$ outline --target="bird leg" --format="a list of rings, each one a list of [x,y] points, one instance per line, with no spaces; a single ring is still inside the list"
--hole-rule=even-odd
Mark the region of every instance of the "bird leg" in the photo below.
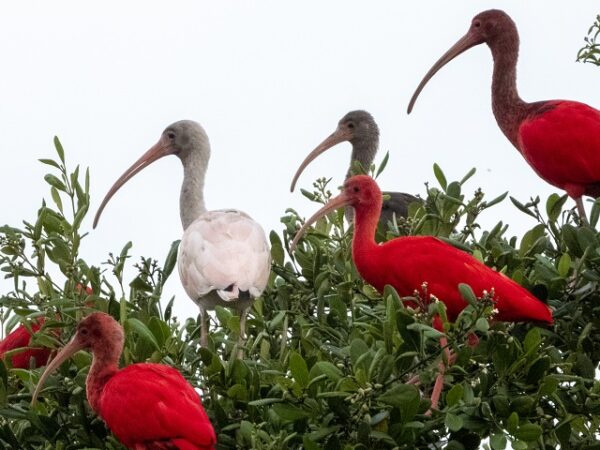
[[[443,359],[438,366],[438,372],[431,395],[431,405],[429,410],[424,414],[429,417],[432,413],[432,410],[437,408],[443,387],[444,377],[445,372],[446,368],[446,363]],[[455,361],[456,355],[452,354],[447,346],[448,344],[446,337],[440,337],[440,347],[444,349],[446,357],[447,364],[450,365]]]
[[[206,310],[202,309],[200,310],[201,320],[201,330],[200,345],[203,347],[208,347],[208,338],[209,320],[209,316]]]
[[[243,309],[240,314],[240,331],[238,341],[238,348],[237,359],[243,359],[244,355],[244,348],[246,337],[245,329],[246,327],[246,321],[247,317],[250,307]]]
[[[578,213],[583,225],[588,225],[589,227],[589,224],[585,210],[583,203],[582,197],[581,196],[575,199],[575,200]]]

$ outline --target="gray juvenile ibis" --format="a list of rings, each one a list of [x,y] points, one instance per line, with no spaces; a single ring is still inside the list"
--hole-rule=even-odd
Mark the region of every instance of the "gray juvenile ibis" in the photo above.
[[[351,143],[352,149],[350,164],[346,176],[347,180],[352,174],[352,164],[357,161],[367,170],[373,162],[379,146],[379,129],[372,115],[366,111],[356,110],[348,113],[340,120],[335,131],[313,150],[303,161],[295,174],[291,184],[291,192],[295,189],[296,182],[303,171],[312,161],[327,150],[340,143],[347,141]],[[389,222],[393,220],[393,216],[405,218],[408,214],[408,207],[410,203],[422,201],[420,199],[410,194],[398,192],[383,192],[389,198],[384,201],[380,216],[379,223],[385,226]]]
[[[552,100],[529,103],[520,98],[516,84],[516,69],[519,47],[519,36],[515,23],[505,12],[498,10],[487,10],[475,16],[467,33],[452,46],[432,67],[418,86],[408,106],[409,114],[412,110],[418,96],[428,81],[447,63],[471,47],[484,43],[490,48],[494,63],[492,86],[492,106],[494,115],[501,130],[539,176],[551,184],[566,191],[569,196],[575,200],[581,220],[587,222],[582,195],[600,197],[600,111],[582,103],[564,100]]]
[[[184,231],[179,249],[178,268],[181,281],[188,296],[199,306],[202,319],[201,332],[201,346],[207,346],[209,319],[207,311],[218,305],[233,308],[240,312],[240,346],[245,338],[246,316],[255,298],[261,295],[267,284],[271,265],[269,246],[263,228],[244,212],[233,209],[207,211],[204,200],[204,180],[210,156],[210,146],[208,136],[200,124],[188,119],[173,123],[164,130],[158,142],[136,161],[115,183],[106,195],[99,208],[94,221],[94,229],[106,204],[123,184],[151,163],[167,155],[175,155],[181,160],[184,170],[184,176],[180,197],[180,216]]]

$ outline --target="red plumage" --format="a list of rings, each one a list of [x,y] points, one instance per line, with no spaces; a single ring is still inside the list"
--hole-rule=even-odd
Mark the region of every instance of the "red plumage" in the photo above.
[[[176,369],[165,365],[146,363],[138,363],[119,370],[118,363],[124,344],[124,331],[118,322],[108,314],[96,312],[89,315],[78,324],[76,334],[48,365],[41,377],[32,398],[34,404],[47,377],[78,350],[91,349],[93,356],[92,363],[86,379],[86,395],[91,408],[100,415],[114,435],[128,448],[136,450],[214,450],[216,438],[213,428],[202,406],[200,396]]]
[[[427,293],[433,295],[446,304],[449,320],[454,320],[467,304],[458,291],[458,284],[463,283],[469,284],[477,296],[481,297],[484,290],[489,291],[494,290],[494,298],[498,312],[495,318],[502,321],[536,321],[552,323],[552,317],[548,307],[516,282],[486,266],[470,255],[436,238],[428,236],[412,236],[397,238],[380,245],[373,245],[369,253],[358,250],[354,252],[354,260],[360,275],[382,293],[385,285],[392,285],[401,296],[411,296],[415,290],[420,291],[422,283],[427,282]],[[365,244],[357,243],[354,248],[360,249]],[[355,235],[355,242],[365,236]]]
[[[555,186],[565,190],[573,198],[589,195],[595,197],[600,196],[600,111],[580,102],[556,100],[542,103],[542,113],[527,116],[521,123],[519,127],[517,144],[523,156],[540,177]]]
[[[498,312],[496,319],[503,321],[537,321],[552,324],[552,317],[549,307],[511,279],[491,269],[472,256],[434,237],[424,236],[400,237],[378,245],[374,239],[382,202],[382,194],[375,180],[368,176],[360,175],[348,179],[341,194],[333,199],[310,218],[296,236],[292,245],[294,246],[306,228],[320,217],[332,210],[348,204],[355,209],[354,232],[352,247],[353,260],[361,276],[382,293],[386,285],[392,285],[401,296],[410,296],[426,282],[428,294],[433,295],[446,304],[449,319],[453,321],[467,305],[457,288],[461,282],[471,286],[477,296],[482,296],[484,290],[490,292],[494,290],[494,298]]]
[[[382,194],[375,180],[364,174],[347,179],[342,193],[331,200],[309,219],[305,223],[292,242],[292,250],[306,229],[320,217],[337,208],[347,205],[354,207],[354,232],[352,244],[352,254],[355,265],[360,275],[381,293],[387,284],[393,286],[401,296],[409,296],[421,291],[423,283],[427,283],[427,294],[435,296],[446,305],[448,318],[453,321],[467,305],[458,288],[460,283],[467,283],[480,298],[485,291],[494,292],[493,298],[498,312],[494,319],[505,321],[533,321],[551,324],[553,320],[550,308],[514,281],[486,266],[472,256],[430,236],[400,237],[381,244],[376,243],[374,239],[382,204]],[[443,376],[446,366],[442,363],[431,394],[431,409],[436,408],[443,388]],[[443,332],[441,320],[436,315],[433,326]],[[443,348],[447,346],[446,337],[442,337],[439,342]],[[470,338],[468,343],[476,343],[476,339]]]
[[[30,362],[33,358],[33,367],[39,367],[46,364],[51,353],[51,349],[45,348],[33,348],[17,353],[11,357],[11,364],[13,368],[17,368],[26,369],[30,368]],[[0,343],[0,358],[4,358],[4,353],[18,348],[29,347],[32,339],[32,334],[24,325],[20,325],[4,338]],[[31,330],[33,333],[38,332],[45,320],[41,318],[31,323]]]
[[[116,437],[129,448],[141,449],[164,448],[174,448],[182,450],[213,450],[216,440],[213,428],[201,404],[199,395],[177,370],[165,365],[145,363],[131,365],[119,371],[106,383],[101,397],[99,414]]]

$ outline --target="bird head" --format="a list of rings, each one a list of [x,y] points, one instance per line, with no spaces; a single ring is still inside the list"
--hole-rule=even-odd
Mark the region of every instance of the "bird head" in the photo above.
[[[117,361],[122,351],[124,343],[124,333],[122,328],[116,320],[109,315],[101,312],[95,312],[83,319],[77,326],[76,332],[74,336],[47,366],[40,378],[32,397],[32,404],[35,404],[37,397],[49,375],[53,372],[65,361],[78,351],[88,348],[96,355],[100,354],[105,359],[111,361]]]
[[[332,211],[346,206],[350,206],[358,210],[374,209],[381,210],[382,200],[382,193],[374,179],[366,175],[358,175],[347,179],[341,193],[332,199],[311,217],[305,223],[302,227],[296,234],[290,246],[290,251],[294,251],[297,244],[308,228],[319,219]]]
[[[479,44],[485,43],[491,48],[493,53],[497,50],[502,51],[503,47],[509,46],[514,47],[514,43],[518,48],[518,35],[515,23],[508,14],[503,11],[492,9],[480,13],[473,18],[468,32],[455,43],[431,68],[423,78],[414,93],[410,101],[407,111],[410,115],[420,93],[427,83],[442,67],[467,50]]]
[[[133,165],[129,167],[113,185],[108,192],[102,202],[95,216],[93,226],[95,228],[105,207],[114,194],[130,179],[146,167],[162,157],[170,155],[177,155],[184,164],[191,159],[198,162],[204,167],[208,166],[208,161],[210,157],[210,147],[208,137],[201,125],[194,121],[188,120],[181,120],[170,125],[163,131],[158,142],[139,158]]]
[[[369,146],[364,148],[377,148],[377,144],[379,139],[379,129],[371,114],[363,110],[356,110],[348,113],[339,121],[336,130],[322,142],[306,157],[297,170],[291,184],[291,191],[293,191],[296,183],[303,170],[316,158],[327,150],[340,143],[347,141],[355,146],[364,142],[374,142],[375,146]]]

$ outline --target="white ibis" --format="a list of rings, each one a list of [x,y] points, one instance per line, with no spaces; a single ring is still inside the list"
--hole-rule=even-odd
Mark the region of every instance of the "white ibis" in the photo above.
[[[373,162],[379,146],[379,129],[373,117],[369,112],[362,110],[348,112],[339,122],[336,130],[312,151],[303,161],[296,172],[291,184],[292,193],[297,181],[304,169],[316,158],[327,150],[340,143],[347,141],[351,143],[352,147],[350,166],[346,175],[346,179],[352,176],[352,165],[356,160],[367,170]],[[414,202],[420,202],[420,199],[410,194],[398,192],[383,192],[389,198],[384,201],[380,216],[379,223],[384,226],[393,219],[394,215],[398,217],[406,217],[408,213],[408,206]],[[351,219],[351,209],[347,209],[347,217]]]
[[[179,274],[184,288],[189,297],[199,306],[202,319],[201,332],[201,346],[207,346],[209,319],[207,311],[218,305],[237,309],[240,314],[240,347],[245,339],[245,324],[248,311],[256,297],[260,296],[266,286],[270,272],[270,251],[264,231],[260,225],[244,212],[233,209],[206,211],[204,199],[204,179],[210,156],[210,146],[208,136],[200,124],[188,119],[173,123],[164,130],[158,142],[136,161],[115,183],[106,195],[99,208],[94,221],[94,229],[103,210],[109,200],[122,185],[148,165],[164,156],[175,155],[181,160],[184,170],[184,176],[180,197],[180,216],[184,231],[179,250],[178,263]]]

